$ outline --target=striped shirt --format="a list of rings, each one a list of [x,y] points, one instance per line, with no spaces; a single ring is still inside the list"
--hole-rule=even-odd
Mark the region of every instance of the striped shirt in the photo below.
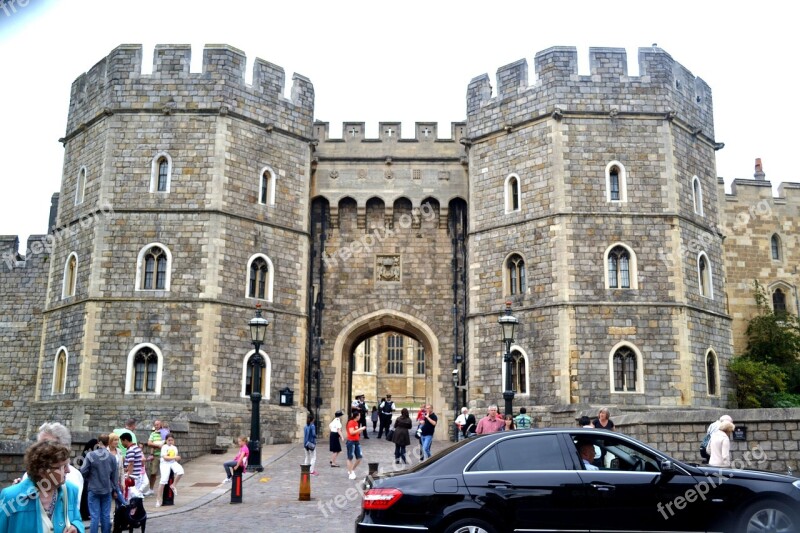
[[[128,465],[132,463],[133,467],[132,476],[140,476],[143,471],[143,454],[140,447],[133,443],[127,450],[125,457],[124,466],[127,472]]]

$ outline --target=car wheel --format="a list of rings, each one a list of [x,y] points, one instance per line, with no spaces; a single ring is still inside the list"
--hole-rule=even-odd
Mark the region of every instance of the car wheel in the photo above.
[[[742,513],[740,522],[741,526],[740,533],[790,533],[800,531],[800,526],[797,515],[788,506],[776,501],[768,500],[755,503],[751,505]]]
[[[496,533],[496,530],[493,526],[482,520],[474,518],[465,518],[467,519],[462,519],[455,522],[445,529],[445,533]]]

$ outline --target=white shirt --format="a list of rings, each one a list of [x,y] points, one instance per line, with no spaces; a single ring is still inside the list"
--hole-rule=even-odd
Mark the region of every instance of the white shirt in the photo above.
[[[331,434],[338,433],[341,437],[341,433],[342,425],[341,421],[338,417],[333,419],[333,420],[329,425],[329,427]]]
[[[466,424],[466,415],[463,413],[456,418],[455,423],[456,425],[460,427]]]

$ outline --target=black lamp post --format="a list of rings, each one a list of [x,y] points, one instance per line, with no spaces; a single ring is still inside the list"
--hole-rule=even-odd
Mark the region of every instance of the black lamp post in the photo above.
[[[455,368],[452,372],[452,376],[454,388],[454,404],[455,410],[454,421],[459,415],[459,392],[458,388],[459,384],[459,369]],[[450,425],[454,428],[454,442],[458,442],[458,428],[453,424]]]
[[[512,384],[512,366],[511,345],[514,340],[514,332],[515,326],[519,323],[518,319],[511,314],[511,302],[507,300],[505,314],[500,317],[498,321],[501,325],[505,350],[504,356],[505,372],[505,389],[503,393],[503,397],[505,401],[505,410],[504,414],[513,414],[513,399],[515,395]]]
[[[255,350],[249,361],[253,378],[250,396],[252,404],[251,421],[251,433],[249,445],[249,452],[248,471],[264,471],[261,462],[260,429],[260,422],[261,382],[262,370],[265,366],[265,360],[260,351],[260,347],[264,342],[267,328],[269,321],[261,316],[261,304],[256,304],[256,315],[249,322],[251,341],[254,346]]]

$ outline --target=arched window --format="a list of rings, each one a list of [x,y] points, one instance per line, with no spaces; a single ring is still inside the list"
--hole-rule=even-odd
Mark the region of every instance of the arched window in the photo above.
[[[771,238],[771,256],[773,260],[781,260],[781,243],[780,238],[777,234],[773,234]]]
[[[262,169],[260,176],[258,193],[259,203],[262,204],[271,206],[275,205],[276,174],[269,166]]]
[[[612,202],[627,202],[627,179],[625,167],[619,161],[613,161],[607,164],[605,171],[606,183],[606,193],[607,201]]]
[[[510,174],[505,181],[504,193],[505,197],[505,212],[509,213],[521,210],[520,209],[520,184],[519,177],[515,174]]]
[[[169,257],[165,249],[159,246],[151,246],[143,255],[142,260],[141,283],[141,289],[146,290],[166,290],[169,267]]]
[[[700,295],[713,300],[713,280],[710,263],[705,253],[704,252],[700,252],[697,259],[698,279],[699,289]]]
[[[608,272],[609,288],[630,288],[630,255],[626,249],[620,246],[616,246],[608,253]]]
[[[371,373],[372,361],[371,338],[367,338],[363,343],[363,373]]]
[[[702,216],[704,215],[703,204],[703,198],[701,184],[699,178],[695,175],[692,180],[692,184],[693,202],[694,213]]]
[[[416,374],[420,375],[424,375],[426,372],[426,362],[424,345],[422,343],[416,342]]]
[[[77,256],[73,251],[69,256],[65,265],[62,286],[62,299],[65,298],[74,296],[76,291],[77,275]]]
[[[516,350],[511,353],[512,358],[512,362],[511,366],[512,370],[512,384],[513,390],[520,394],[527,394],[527,382],[526,361],[523,355],[518,351]]]
[[[163,357],[158,348],[151,344],[142,344],[134,347],[129,354],[128,359],[128,365],[126,379],[126,393],[151,393],[160,394],[161,390],[161,383],[163,368]]]
[[[261,254],[255,254],[248,260],[248,276],[246,292],[246,298],[262,299],[271,302],[273,299],[273,289],[274,271],[272,263],[268,256]]]
[[[68,355],[66,349],[62,346],[57,353],[54,362],[54,366],[52,386],[51,394],[64,394],[66,387],[66,379],[67,373]]]
[[[387,340],[387,374],[401,375],[405,374],[404,369],[403,359],[404,345],[403,336],[398,334],[389,334]]]
[[[269,357],[262,351],[258,352],[262,355],[264,366],[259,366],[251,364],[253,355],[256,355],[254,350],[245,357],[243,372],[244,370],[243,386],[242,397],[249,397],[254,389],[255,385],[255,378],[258,377],[260,381],[261,395],[268,400],[269,383],[271,371],[271,363]]]
[[[772,294],[773,312],[776,314],[786,314],[787,310],[786,303],[786,295],[781,288],[776,288]]]
[[[526,396],[529,392],[528,357],[522,348],[513,344],[510,351],[512,359],[511,364],[511,375],[512,389],[518,394]],[[501,358],[501,388],[505,391],[506,381],[506,365],[504,359]]]
[[[159,152],[153,159],[151,165],[151,174],[150,193],[162,192],[166,193],[170,192],[171,186],[172,162],[171,158],[166,152]]]
[[[525,263],[522,257],[518,254],[513,254],[506,260],[507,281],[508,287],[507,294],[514,295],[521,294],[525,294],[527,281],[526,280],[526,274]]]
[[[713,350],[709,350],[706,354],[706,365],[707,391],[708,395],[713,396],[718,395],[718,367],[717,356]]]
[[[639,393],[643,392],[643,373],[641,355],[633,346],[624,342],[617,345],[611,352],[611,371],[612,391],[620,393],[631,392],[635,392]]]
[[[77,179],[75,201],[75,205],[78,205],[84,202],[85,195],[86,181],[87,172],[85,167],[81,167]]]

